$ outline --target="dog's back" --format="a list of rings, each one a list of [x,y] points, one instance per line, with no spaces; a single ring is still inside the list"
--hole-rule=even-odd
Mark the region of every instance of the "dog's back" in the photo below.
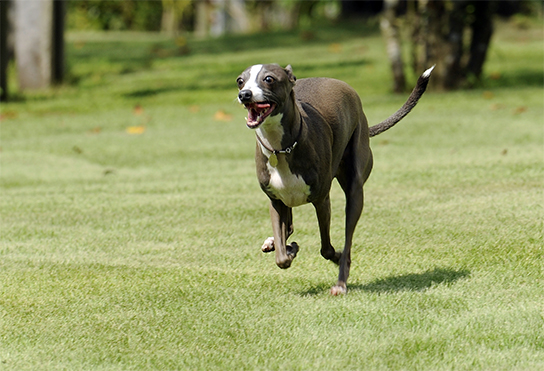
[[[340,156],[342,154],[353,134],[355,130],[358,126],[363,133],[363,138],[368,138],[368,134],[364,136],[368,131],[368,126],[366,118],[363,112],[361,101],[356,91],[346,83],[342,81],[330,78],[308,78],[297,80],[294,89],[295,97],[299,102],[303,110],[308,111],[307,104],[318,112],[331,129],[333,136],[333,147],[337,148]]]

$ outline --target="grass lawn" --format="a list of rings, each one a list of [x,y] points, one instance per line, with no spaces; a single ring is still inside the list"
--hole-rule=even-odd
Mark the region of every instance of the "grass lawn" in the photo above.
[[[271,233],[266,196],[260,190],[253,170],[254,133],[245,128],[244,111],[236,102],[236,76],[249,65],[264,62],[292,63],[296,77],[327,76],[345,80],[359,91],[371,125],[391,115],[407,97],[390,95],[391,78],[382,39],[375,28],[362,29],[351,25],[316,30],[308,42],[295,32],[184,42],[147,34],[69,34],[67,43],[70,84],[49,91],[23,95],[14,90],[15,101],[1,106],[0,370],[502,370],[544,370],[544,323],[543,170],[544,151],[543,28],[520,30],[501,23],[494,38],[481,89],[449,93],[427,92],[416,109],[395,128],[371,140],[376,166],[365,188],[366,205],[356,233],[348,295],[334,298],[327,293],[336,280],[338,267],[320,257],[317,222],[311,205],[295,209],[295,235],[302,249],[290,270],[277,269],[273,256],[260,253],[261,242]],[[343,194],[336,184],[332,191],[333,214],[332,235],[337,248],[343,244]]]

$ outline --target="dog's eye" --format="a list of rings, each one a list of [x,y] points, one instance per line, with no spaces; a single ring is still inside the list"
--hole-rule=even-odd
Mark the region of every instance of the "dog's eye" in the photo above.
[[[271,84],[275,81],[273,77],[269,76],[266,76],[264,80],[267,84]]]
[[[244,80],[242,78],[238,78],[237,81],[238,87],[242,87],[244,83]]]

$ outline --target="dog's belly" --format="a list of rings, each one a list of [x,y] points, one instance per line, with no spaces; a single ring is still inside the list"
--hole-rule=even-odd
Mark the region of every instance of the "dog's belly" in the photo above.
[[[270,174],[270,180],[266,190],[282,201],[286,206],[293,207],[299,206],[308,203],[308,198],[310,195],[310,186],[306,184],[304,180],[300,175],[296,175],[291,172],[287,163],[285,160],[279,162],[277,167],[273,167],[267,164],[267,167]]]

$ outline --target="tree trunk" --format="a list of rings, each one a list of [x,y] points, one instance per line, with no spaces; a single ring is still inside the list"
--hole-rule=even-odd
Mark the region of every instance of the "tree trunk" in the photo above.
[[[52,38],[53,36],[52,45],[52,83],[56,84],[60,84],[63,82],[65,73],[65,57],[64,38],[65,24],[66,2],[57,0],[53,2],[53,23]]]
[[[444,67],[443,82],[443,86],[445,90],[451,90],[459,87],[460,82],[464,79],[464,72],[461,63],[464,50],[463,49],[463,42],[464,24],[465,16],[464,12],[467,5],[468,1],[455,1],[452,6],[448,19],[449,25],[449,31],[445,43]]]
[[[14,4],[15,8],[14,22],[15,46],[15,56],[20,89],[39,89],[48,87],[53,83],[62,83],[65,71],[64,54],[64,35],[65,1],[44,0],[36,1],[15,0]]]
[[[227,8],[226,0],[211,0],[212,5],[211,10],[210,34],[215,37],[221,36],[225,34],[227,30],[227,15],[226,6]]]
[[[408,0],[407,23],[411,26],[412,66],[417,75],[436,63],[436,67],[429,85],[441,90],[450,90],[465,86],[480,78],[487,53],[493,30],[492,17],[496,7],[495,1],[459,0]],[[472,33],[470,49],[466,48],[463,42],[466,26],[471,27]],[[386,2],[393,2],[393,0],[386,0]]]
[[[9,1],[0,1],[0,101],[8,101],[8,95],[7,71],[9,60],[7,41],[8,29],[8,18],[7,14]]]
[[[175,10],[173,0],[167,1],[169,0],[163,0],[162,3],[163,7],[161,19],[161,31],[171,36],[175,36],[177,31],[177,19]]]
[[[475,10],[474,14],[475,20],[471,25],[472,31],[472,38],[470,48],[470,58],[467,65],[466,72],[468,77],[474,76],[476,79],[480,79],[493,31],[493,23],[492,18],[495,6],[495,2],[491,1],[472,1]]]
[[[403,93],[406,87],[406,81],[404,71],[404,66],[402,56],[401,40],[396,12],[399,6],[400,2],[399,0],[384,0],[385,8],[380,21],[380,26],[384,37],[386,41],[387,52],[389,57],[393,74],[393,90],[397,93]]]
[[[229,31],[236,33],[245,33],[250,31],[250,23],[247,14],[244,0],[230,0],[228,5],[229,25]]]
[[[208,35],[209,23],[209,6],[208,1],[202,0],[196,2],[196,16],[195,29],[195,33],[197,37],[205,37]]]
[[[430,80],[430,85],[437,89],[441,90],[445,89],[444,80],[446,73],[446,62],[444,57],[447,53],[446,46],[446,37],[448,28],[446,10],[444,1],[439,0],[431,0],[427,2],[427,23],[428,27],[425,33],[427,35],[425,53],[425,66],[429,67],[433,65],[437,65],[433,74],[433,79]]]
[[[53,0],[47,0],[35,1],[15,0],[15,49],[16,63],[18,71],[19,83],[21,89],[36,89],[48,87],[52,81],[52,42]]]
[[[422,31],[424,24],[423,13],[420,6],[418,6],[418,0],[407,0],[407,23],[410,28],[409,32],[411,40],[410,49],[411,67],[414,72],[425,70],[426,63],[423,59],[426,41]]]
[[[259,25],[262,31],[266,32],[271,30],[272,24],[271,20],[273,13],[273,7],[274,5],[272,0],[261,0],[256,2],[258,15],[259,19]]]

